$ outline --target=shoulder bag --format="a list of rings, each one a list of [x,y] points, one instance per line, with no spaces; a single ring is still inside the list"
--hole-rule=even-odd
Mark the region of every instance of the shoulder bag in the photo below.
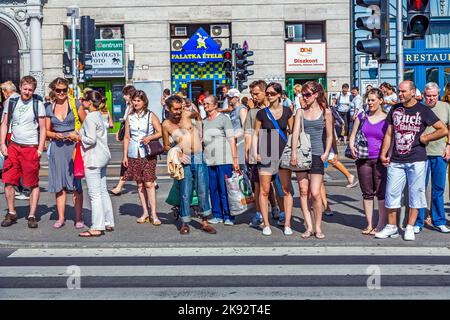
[[[274,118],[268,107],[263,110],[265,110],[275,127],[278,131],[283,140],[287,142],[280,159],[280,167],[284,169],[288,169],[294,171],[306,171],[310,169],[312,164],[312,153],[310,139],[309,135],[304,132],[303,115],[303,110],[301,110],[302,127],[299,136],[299,143],[296,150],[297,154],[297,166],[292,166],[290,162],[292,150],[291,146],[292,142],[292,136],[291,134],[288,140],[285,135]]]
[[[160,154],[164,151],[163,147],[159,141],[157,140],[153,140],[148,143],[149,144],[144,144],[144,148],[146,156],[146,158],[153,158]],[[148,111],[148,116],[147,127],[146,136],[148,136],[149,132],[150,117],[151,111]]]
[[[367,115],[363,116],[362,117],[355,137],[354,146],[356,149],[357,157],[356,159],[368,159],[368,143],[366,138],[362,130],[363,125],[366,119]],[[345,152],[345,156],[351,159],[355,159],[352,157],[350,146],[350,142],[346,148]]]

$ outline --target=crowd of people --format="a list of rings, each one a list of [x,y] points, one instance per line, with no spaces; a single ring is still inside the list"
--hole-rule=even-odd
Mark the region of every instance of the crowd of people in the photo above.
[[[235,219],[230,210],[226,181],[234,172],[247,175],[251,184],[257,213],[249,221],[250,226],[261,230],[266,237],[272,234],[271,222],[281,225],[285,236],[293,235],[291,222],[294,214],[292,175],[296,175],[305,228],[301,238],[326,238],[322,225],[322,214],[333,214],[328,203],[323,179],[326,165],[333,165],[348,178],[347,188],[356,187],[359,181],[367,223],[362,233],[380,238],[399,237],[397,211],[407,202],[409,209],[408,219],[404,234],[404,240],[414,240],[427,221],[440,232],[449,233],[445,218],[444,203],[447,163],[450,158],[450,83],[446,87],[444,97],[439,101],[440,89],[436,83],[428,83],[422,92],[410,81],[400,82],[397,93],[392,85],[384,83],[378,88],[367,87],[364,96],[359,95],[359,88],[344,84],[340,93],[329,103],[322,85],[312,80],[294,87],[295,100],[289,100],[280,83],[258,80],[249,84],[251,98],[243,97],[237,89],[223,86],[223,104],[208,92],[203,92],[195,103],[180,93],[171,94],[167,88],[161,98],[162,114],[158,115],[151,111],[146,93],[129,85],[123,88],[126,110],[116,139],[123,142],[123,160],[118,185],[108,192],[106,182],[106,168],[111,158],[107,138],[108,129],[113,127],[112,118],[105,106],[106,100],[98,91],[86,89],[79,100],[70,95],[68,81],[60,77],[52,81],[45,102],[34,93],[37,83],[33,77],[27,76],[20,80],[20,93],[10,94],[11,83],[1,85],[7,99],[3,104],[0,138],[0,151],[4,158],[2,177],[8,209],[1,226],[8,227],[16,223],[15,188],[22,186],[30,190],[29,228],[38,228],[35,215],[39,197],[39,160],[45,148],[48,155],[49,177],[48,192],[54,193],[58,217],[53,227],[60,230],[65,224],[65,207],[68,193],[72,194],[75,211],[75,229],[87,229],[79,233],[79,237],[96,237],[115,230],[114,216],[109,193],[119,196],[126,181],[135,181],[143,212],[136,223],[163,224],[158,216],[156,169],[158,154],[167,151],[168,170],[173,178],[173,185],[166,202],[173,205],[179,218],[179,232],[184,235],[189,234],[193,205],[202,222],[201,230],[209,234],[216,234],[215,224],[234,225]],[[82,220],[83,190],[74,155],[80,148],[84,165],[84,175],[91,204],[92,224],[88,229]],[[338,143],[342,140],[348,146],[349,156],[356,161],[358,180],[338,159]],[[309,145],[310,161],[306,169],[300,167],[299,148]],[[431,207],[427,203],[425,194],[431,173]],[[289,166],[281,165],[286,150],[290,150]],[[374,219],[375,197],[377,198],[378,220]]]

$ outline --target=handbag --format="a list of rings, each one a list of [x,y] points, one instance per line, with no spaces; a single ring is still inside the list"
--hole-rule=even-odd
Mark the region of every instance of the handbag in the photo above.
[[[73,158],[74,166],[74,178],[82,179],[85,176],[84,163],[81,151],[81,143],[77,142],[75,147],[74,154],[74,160]]]
[[[288,142],[283,150],[280,161],[280,167],[284,169],[288,169],[294,171],[306,171],[310,169],[312,164],[312,152],[309,134],[304,133],[303,110],[301,109],[302,128],[299,137],[299,143],[296,150],[297,154],[297,166],[292,166],[290,162],[291,158],[292,149],[291,147],[292,135],[287,139],[285,135],[274,118],[269,109],[270,108],[266,108],[264,109],[274,125],[278,131],[283,140]]]
[[[362,127],[366,119],[366,116],[362,116],[357,132],[355,137],[354,146],[356,149],[357,159],[368,159],[368,143],[366,138],[363,132],[362,131]],[[351,153],[350,144],[351,143],[349,143],[346,148],[345,152],[345,156],[351,159],[354,159]]]
[[[160,154],[164,152],[163,146],[161,144],[158,140],[153,140],[148,143],[149,144],[144,144],[144,148],[145,152],[147,158],[153,158]],[[148,136],[149,132],[148,128],[150,123],[150,115],[151,111],[148,111],[148,116],[147,127],[146,136]]]

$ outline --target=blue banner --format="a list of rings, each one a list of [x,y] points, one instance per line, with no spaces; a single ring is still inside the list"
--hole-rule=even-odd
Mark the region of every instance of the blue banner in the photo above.
[[[223,53],[220,49],[220,47],[210,36],[203,28],[199,28],[195,33],[183,46],[181,51],[171,51],[171,62],[194,62],[201,63],[221,61],[223,60]]]

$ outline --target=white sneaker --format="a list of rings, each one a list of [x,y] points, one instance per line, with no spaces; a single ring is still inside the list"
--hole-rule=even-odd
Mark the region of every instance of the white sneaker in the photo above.
[[[293,233],[292,229],[289,227],[285,227],[284,230],[284,235],[289,236],[291,236]]]
[[[422,227],[418,226],[414,226],[414,232],[415,234],[419,234],[422,230]]]
[[[450,233],[450,229],[445,225],[441,225],[436,227],[438,229],[439,229],[440,232],[445,233]]]
[[[268,236],[272,235],[272,232],[269,226],[267,226],[263,228],[262,234],[266,236]]]
[[[30,198],[30,197],[22,193],[19,193],[19,195],[16,195],[15,198],[17,200],[29,200]]]
[[[382,239],[388,238],[389,237],[393,238],[397,238],[399,235],[397,226],[388,224],[388,225],[385,226],[382,231],[378,232],[375,234],[375,238]]]
[[[414,227],[410,225],[406,225],[408,226],[405,229],[404,236],[404,240],[407,241],[414,241],[415,239]]]

